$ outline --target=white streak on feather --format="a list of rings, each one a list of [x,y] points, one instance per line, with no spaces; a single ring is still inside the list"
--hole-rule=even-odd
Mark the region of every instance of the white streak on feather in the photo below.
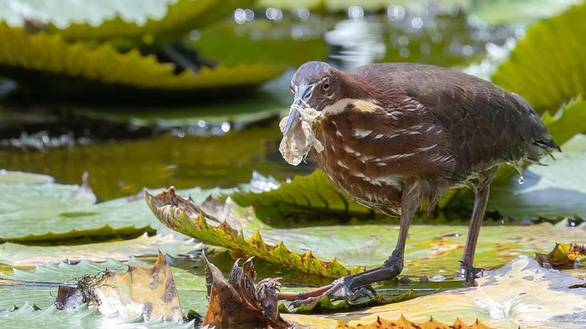
[[[372,130],[358,129],[358,128],[353,130],[353,136],[356,137],[363,138],[371,134],[372,132]]]
[[[330,115],[335,115],[340,113],[345,110],[347,105],[352,104],[356,110],[364,112],[374,112],[382,108],[377,105],[375,101],[348,98],[344,98],[339,100],[333,104],[326,106],[321,112],[323,116]]]

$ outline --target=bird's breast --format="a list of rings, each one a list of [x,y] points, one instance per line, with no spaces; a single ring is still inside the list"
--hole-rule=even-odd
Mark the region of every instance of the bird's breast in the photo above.
[[[384,122],[380,122],[382,111],[378,105],[369,101],[345,99],[325,109],[323,118],[315,125],[316,137],[323,144],[324,148],[322,152],[316,152],[316,157],[320,166],[336,185],[357,201],[367,206],[389,212],[396,212],[400,204],[402,184],[401,167],[409,155],[400,150],[393,150],[388,141],[389,128]]]

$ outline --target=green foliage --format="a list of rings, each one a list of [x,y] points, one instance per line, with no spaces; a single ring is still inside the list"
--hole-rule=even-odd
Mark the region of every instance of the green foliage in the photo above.
[[[296,39],[292,37],[294,30],[300,24],[288,21],[278,23],[265,21],[255,21],[242,25],[238,25],[231,23],[217,24],[202,31],[198,38],[194,41],[186,41],[191,45],[205,58],[212,61],[217,61],[225,65],[235,65],[245,63],[262,63],[296,67],[310,60],[321,60],[327,58],[328,48],[320,31],[305,32],[308,34]]]
[[[70,0],[61,1],[59,6],[47,4],[43,1],[27,0],[9,0],[0,4],[0,19],[12,26],[22,26],[29,20],[44,30],[59,34],[66,40],[82,40],[107,41],[119,44],[145,43],[150,44],[160,37],[175,38],[195,28],[200,28],[206,26],[231,13],[235,8],[252,5],[253,0],[161,0],[133,1],[105,0],[89,3]]]
[[[331,183],[330,179],[320,170],[316,170],[313,174],[306,176],[297,176],[289,183],[283,183],[279,188],[259,193],[246,191],[246,186],[241,187],[241,191],[232,195],[233,200],[241,206],[245,207],[250,206],[254,207],[256,215],[260,219],[274,226],[292,225],[297,221],[302,222],[306,221],[313,223],[335,219],[343,221],[353,218],[374,218],[374,212],[371,210],[352,201]]]
[[[493,81],[508,90],[519,94],[526,98],[539,112],[553,111],[566,102],[578,96],[586,94],[586,48],[583,42],[583,37],[586,33],[586,24],[583,23],[586,18],[586,4],[576,5],[560,15],[540,22],[532,26],[527,32],[525,37],[519,41],[512,53],[510,59],[499,67],[492,77]]]
[[[188,329],[193,328],[193,323],[181,323],[169,321],[150,321],[146,322],[141,319],[127,319],[120,316],[105,317],[100,315],[96,308],[90,308],[83,306],[75,310],[66,312],[60,311],[53,306],[43,310],[35,310],[31,305],[27,305],[15,311],[0,311],[0,321],[4,328],[13,328],[28,327],[42,329],[68,329],[77,327],[83,324],[83,328],[91,329],[109,328],[140,329]]]
[[[61,283],[73,284],[75,280],[87,275],[94,276],[107,270],[119,273],[128,271],[128,265],[145,267],[153,266],[145,261],[134,260],[128,264],[112,260],[101,263],[90,262],[83,260],[75,265],[63,263],[36,266],[32,271],[15,269],[13,274],[7,275],[0,275],[0,309],[11,311],[15,307],[21,307],[26,304],[33,305],[40,308],[51,310],[57,294],[57,286]],[[195,275],[185,270],[172,268],[173,276],[179,295],[182,307],[186,311],[192,309],[202,312],[206,309],[205,277],[199,275]],[[13,315],[2,312],[0,316],[0,323],[4,323],[2,318],[9,318]],[[69,312],[61,312],[66,314]]]
[[[493,186],[489,207],[497,210],[503,215],[518,218],[535,218],[539,216],[548,218],[569,217],[578,216],[586,219],[586,178],[583,172],[586,161],[586,136],[577,136],[563,146],[563,153],[556,155],[557,160],[549,159],[543,159],[546,166],[532,165],[526,169],[524,175],[525,179],[522,185],[518,183],[518,176],[514,176],[502,183]]]
[[[133,200],[124,198],[96,204],[94,195],[84,187],[50,183],[28,184],[12,183],[14,184],[0,184],[0,225],[2,229],[0,236],[0,242],[13,242],[27,244],[43,245],[58,243],[78,243],[92,241],[136,237],[146,232],[151,234],[155,233],[155,228],[160,226],[141,200]],[[201,200],[207,197],[211,193],[196,189],[188,192],[195,198]]]
[[[226,221],[218,226],[213,226],[208,223],[205,217],[194,208],[192,203],[175,194],[175,190],[171,189],[154,196],[146,193],[145,199],[152,211],[163,224],[176,231],[206,243],[226,248],[248,257],[252,256],[296,270],[305,273],[327,277],[339,277],[365,270],[360,267],[356,267],[352,270],[348,269],[335,259],[331,261],[323,261],[315,257],[309,249],[305,252],[292,251],[282,242],[274,243],[266,243],[258,230],[251,235],[237,230]],[[294,248],[299,249],[299,244],[293,244]]]
[[[157,235],[149,237],[146,234],[135,239],[123,240],[77,245],[26,246],[18,244],[6,243],[0,244],[0,263],[7,264],[14,266],[28,266],[45,264],[50,263],[57,263],[64,260],[74,263],[84,260],[95,262],[103,262],[109,259],[120,261],[127,261],[135,257],[154,257],[158,255],[159,251],[167,255],[175,256],[187,254],[196,251],[201,248],[201,244],[196,243],[192,240],[180,240],[170,234],[166,235]]]
[[[568,141],[577,134],[586,133],[586,102],[582,98],[578,98],[561,107],[559,111],[553,116],[548,113],[545,113],[542,119],[548,130],[559,145],[562,145]]]
[[[13,70],[28,70],[48,74],[78,78],[108,84],[112,84],[141,89],[170,90],[194,90],[224,87],[250,87],[271,79],[281,74],[283,70],[281,66],[260,64],[240,65],[232,67],[218,66],[212,69],[204,67],[197,73],[187,69],[176,76],[173,65],[160,63],[152,56],[143,56],[135,49],[123,54],[119,52],[107,43],[93,48],[84,43],[67,44],[60,35],[52,35],[43,33],[32,35],[20,28],[11,28],[4,24],[0,24],[0,39],[7,41],[0,44],[0,72],[5,71],[14,75]]]
[[[379,266],[387,259],[394,247],[399,233],[399,225],[375,225],[321,226],[291,229],[277,229],[262,224],[254,217],[249,209],[234,208],[239,223],[244,226],[238,230],[226,222],[218,226],[209,222],[182,199],[167,191],[157,196],[147,195],[147,201],[158,218],[169,227],[182,233],[196,238],[207,244],[215,245],[230,249],[240,256],[245,258],[253,256],[260,259],[277,264],[281,267],[328,277],[340,276],[346,273]],[[549,250],[553,241],[566,242],[586,240],[586,231],[546,224],[523,226],[488,226],[483,228],[476,255],[477,264],[483,267],[492,268],[500,266],[521,254],[533,255],[535,251]],[[467,232],[467,226],[427,225],[413,225],[410,230],[405,259],[405,275],[430,276],[439,274],[450,277],[458,273]],[[332,263],[320,261],[325,259],[336,259]],[[340,262],[348,266],[342,268]]]
[[[529,23],[539,18],[550,17],[555,15],[566,9],[570,6],[579,2],[581,0],[486,0],[484,1],[470,1],[470,13],[485,22],[493,25]]]

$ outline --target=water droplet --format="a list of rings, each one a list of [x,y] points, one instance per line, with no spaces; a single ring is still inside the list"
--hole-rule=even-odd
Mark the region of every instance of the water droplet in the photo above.
[[[518,173],[519,175],[518,182],[520,185],[524,184],[525,180],[523,172],[523,162],[521,161],[515,161],[517,162],[510,163],[513,167]]]
[[[521,175],[518,179],[518,183],[521,185],[523,185],[525,181],[525,179],[523,175]]]

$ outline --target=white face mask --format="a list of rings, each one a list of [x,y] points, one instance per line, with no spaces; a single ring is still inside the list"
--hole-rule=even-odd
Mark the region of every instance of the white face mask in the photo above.
[[[296,97],[291,107],[289,115],[281,120],[279,126],[284,135],[279,146],[279,150],[284,158],[288,163],[296,166],[305,158],[313,146],[319,152],[323,151],[323,146],[320,141],[316,138],[313,128],[313,124],[320,118],[321,113],[310,107],[300,98]]]

